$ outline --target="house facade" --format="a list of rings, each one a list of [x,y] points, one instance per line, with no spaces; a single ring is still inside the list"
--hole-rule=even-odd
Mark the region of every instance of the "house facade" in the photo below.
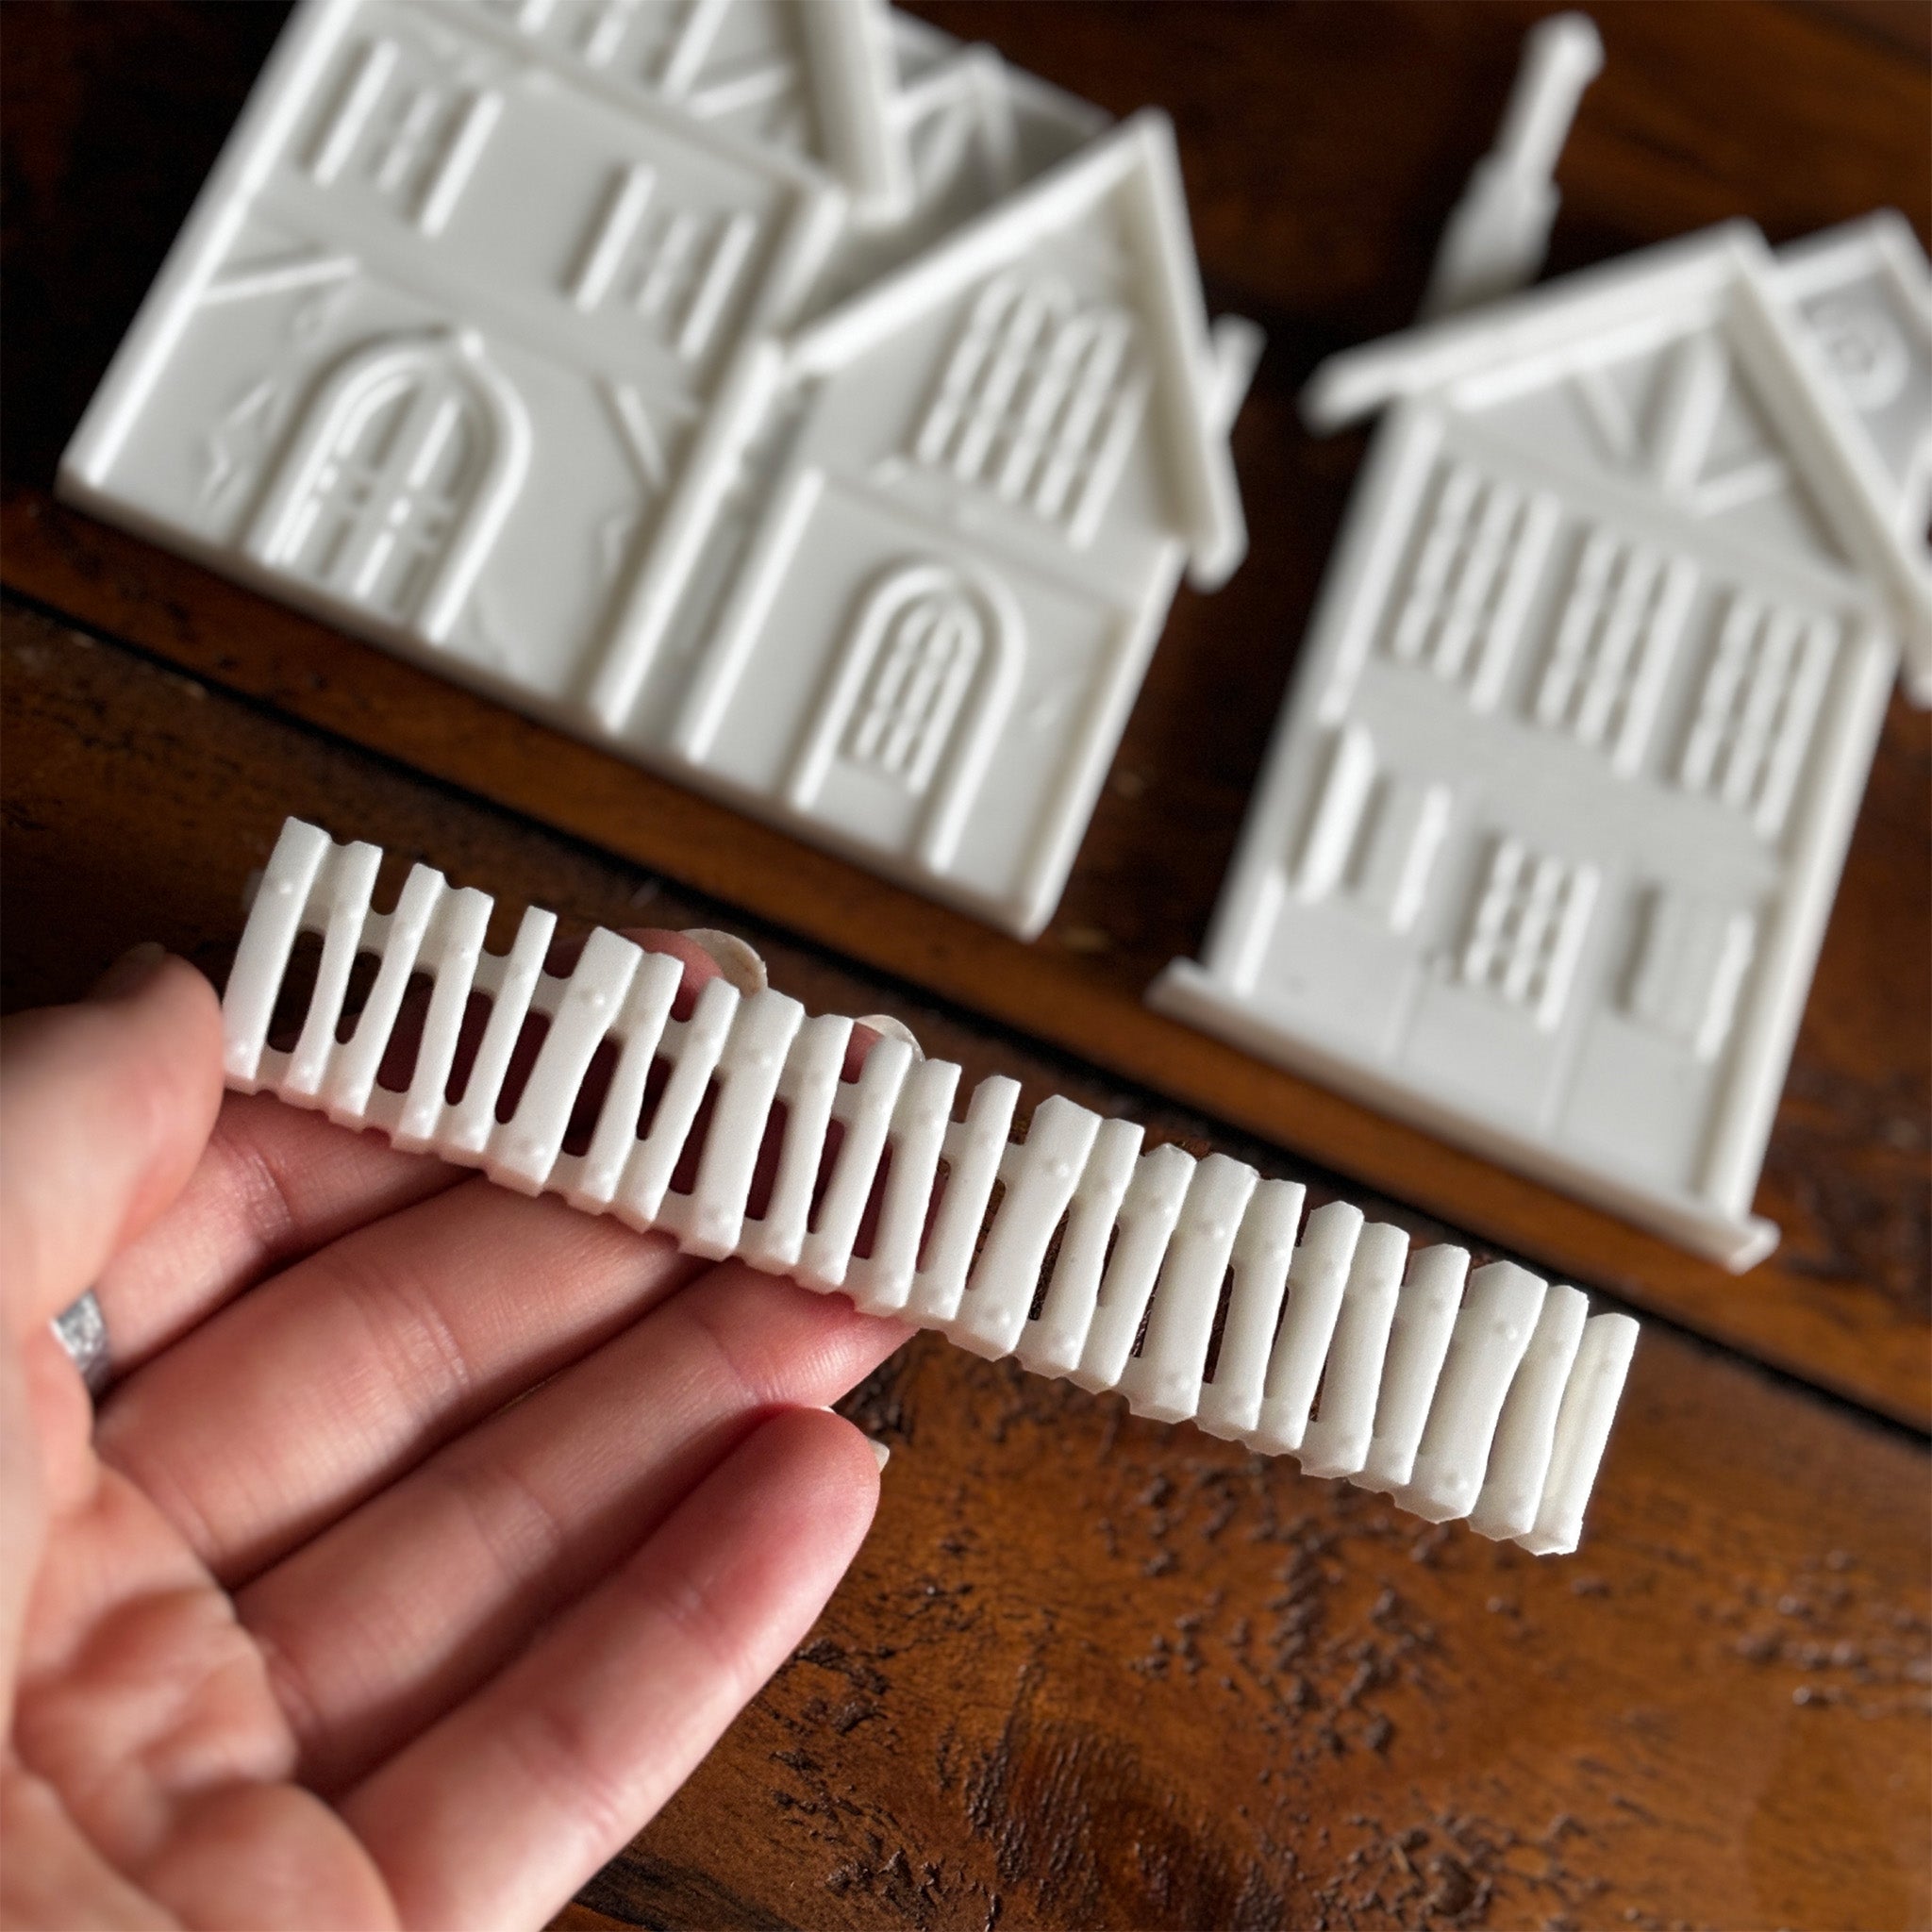
[[[1181,574],[1218,582],[1244,543],[1225,432],[1257,343],[1239,326],[1209,338],[1190,288],[1191,257],[1172,261],[1171,189],[1179,178],[1164,121],[1128,121],[923,258],[792,336],[784,375],[791,427],[767,469],[768,489],[689,675],[632,714],[670,725],[654,749],[746,802],[862,859],[948,893],[991,919],[1034,930],[1050,915]]]
[[[1924,551],[1925,481],[1932,458],[1932,314],[1924,258],[1902,223],[1884,216],[1777,258],[1744,224],[1692,238],[1335,358],[1313,378],[1304,407],[1320,427],[1386,409],[1200,963],[1176,961],[1149,995],[1163,1008],[1741,1268],[1769,1252],[1777,1231],[1751,1210],[1770,1125],[1899,654],[1932,647]]]
[[[1225,433],[1254,347],[1237,329],[1218,361],[1206,326],[1171,141],[1157,118],[1110,128],[1094,109],[866,0],[306,0],[64,458],[61,491],[93,510],[515,705],[1023,932],[1049,917],[1181,568],[1215,582],[1241,550]]]

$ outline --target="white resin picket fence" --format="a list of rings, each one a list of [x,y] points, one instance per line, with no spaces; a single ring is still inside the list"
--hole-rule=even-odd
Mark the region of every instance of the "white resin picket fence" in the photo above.
[[[600,928],[565,978],[545,973],[556,916],[528,908],[508,956],[484,950],[492,900],[416,865],[390,914],[371,905],[382,853],[290,819],[260,883],[224,999],[227,1080],[484,1172],[500,1184],[673,1235],[686,1252],[749,1264],[940,1331],[971,1350],[1123,1395],[1138,1415],[1180,1422],[1379,1491],[1432,1523],[1466,1517],[1478,1532],[1544,1554],[1573,1551],[1634,1346],[1637,1324],[1622,1314],[1589,1316],[1584,1294],[1502,1261],[1477,1270],[1452,1245],[1409,1252],[1407,1235],[1337,1201],[1303,1218],[1306,1191],[1215,1152],[1198,1160],[1171,1144],[1141,1150],[1142,1128],[1050,1096],[1013,1141],[1018,1082],[987,1078],[954,1119],[961,1069],[881,1038],[852,1082],[841,1077],[854,1022],[712,979],[683,1021],[673,1016],[682,966]],[[278,1052],[268,1037],[301,934],[322,940],[313,990],[293,1047]],[[431,988],[405,1091],[377,1084],[409,985],[420,974]],[[615,1062],[583,1152],[563,1145],[593,1058],[608,1041]],[[513,1110],[498,1119],[513,1052],[532,1014],[549,1023]],[[445,1098],[472,994],[491,1008],[459,1099]],[[767,1122],[782,1103],[784,1124],[763,1213],[747,1213]],[[348,1040],[337,1038],[358,956],[378,964]],[[672,1187],[708,1092],[715,1096],[689,1192]],[[647,1080],[658,1060],[669,1074],[641,1134]],[[874,1192],[879,1206],[869,1253],[855,1252]],[[822,1179],[833,1122],[841,1136]]]

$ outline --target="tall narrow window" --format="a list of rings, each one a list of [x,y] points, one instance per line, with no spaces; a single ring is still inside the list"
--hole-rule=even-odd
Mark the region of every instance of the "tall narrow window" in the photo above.
[[[1126,457],[1145,400],[1146,383],[1134,355],[1134,325],[1126,312],[1107,305],[1080,305],[1063,283],[995,278],[978,296],[949,358],[938,390],[916,433],[917,459],[1062,525],[1080,542],[1091,537]]]
[[[871,670],[841,748],[847,758],[896,779],[915,794],[926,791],[959,714],[986,642],[978,611],[955,585],[930,588],[900,606],[890,619],[874,650]]]
[[[527,33],[625,86],[634,86],[675,101],[685,113],[749,138],[793,147],[808,146],[812,133],[807,73],[798,43],[803,29],[798,15],[816,0],[787,0],[747,7],[739,0],[482,0]]]
[[[312,406],[249,536],[250,555],[391,623],[406,625],[436,641],[444,636],[520,482],[527,459],[528,429],[515,397],[476,354],[446,339],[379,343],[340,369]]]
[[[1464,461],[1451,460],[1439,475],[1433,506],[1419,534],[1410,568],[1387,635],[1386,648],[1399,661],[1425,669],[1443,681],[1461,686],[1478,707],[1487,708],[1496,699],[1557,517],[1550,500],[1482,473]]]
[[[1661,688],[1696,582],[1696,572],[1687,559],[1668,556],[1647,544],[1599,529],[1589,532],[1578,551],[1574,575],[1535,695],[1533,710],[1537,723],[1608,751],[1616,771],[1634,774],[1641,760]]]
[[[683,358],[695,359],[707,351],[738,287],[757,236],[758,222],[745,210],[701,210],[660,204],[657,171],[639,163],[621,172],[611,183],[583,245],[569,289],[574,304],[586,313],[610,305],[627,310]]]
[[[370,388],[342,420],[291,519],[282,557],[289,570],[388,617],[406,618],[413,613],[451,539],[476,480],[481,439],[473,403],[457,386],[421,369],[398,372]]]
[[[827,798],[845,801],[829,809],[855,813],[845,829],[912,853],[936,870],[950,865],[1021,679],[1023,641],[1018,610],[997,580],[936,560],[910,560],[889,569],[863,596],[836,655],[831,678],[785,785],[789,802],[803,812],[822,813]]]
[[[413,73],[399,42],[383,36],[364,43],[357,53],[308,154],[308,173],[325,188],[356,176],[425,234],[440,234],[447,225],[484,152],[502,108],[502,97],[492,90],[456,86],[441,75]]]
[[[1757,920],[1749,910],[1709,901],[1678,886],[1660,884],[1649,888],[1641,899],[1636,945],[1624,988],[1623,1006],[1631,1016],[1707,1062],[1714,1061],[1727,1038],[1756,944]]]
[[[1824,689],[1836,642],[1836,626],[1824,616],[1796,610],[1741,591],[1732,594],[1724,612],[1680,766],[1680,780],[1687,791],[1712,796],[1747,813],[1761,836],[1774,837],[1782,824]]]

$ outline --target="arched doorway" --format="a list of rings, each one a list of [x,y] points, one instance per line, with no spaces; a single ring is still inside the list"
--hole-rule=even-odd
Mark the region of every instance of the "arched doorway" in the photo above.
[[[878,579],[862,600],[786,790],[792,806],[823,816],[829,791],[864,788],[882,802],[895,796],[907,808],[885,815],[905,824],[908,837],[885,836],[884,842],[911,849],[935,870],[948,863],[1020,677],[1020,621],[1008,596],[945,563],[919,561],[897,565]]]

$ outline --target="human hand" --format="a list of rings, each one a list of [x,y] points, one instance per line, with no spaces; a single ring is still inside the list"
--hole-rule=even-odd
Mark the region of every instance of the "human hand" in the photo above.
[[[0,1690],[8,1743],[0,1773],[0,1921],[8,1925],[484,1926],[541,1924],[659,1807],[811,1624],[868,1529],[877,1495],[874,1453],[851,1425],[822,1410],[903,1341],[907,1330],[743,1267],[685,1258],[669,1240],[517,1194],[263,1097],[222,1096],[220,1013],[208,984],[181,960],[129,957],[89,1003],[8,1022],[0,1082]],[[92,1285],[104,1313],[117,1379],[97,1412],[47,1324]],[[686,998],[715,968],[677,935],[632,935],[686,959]]]

